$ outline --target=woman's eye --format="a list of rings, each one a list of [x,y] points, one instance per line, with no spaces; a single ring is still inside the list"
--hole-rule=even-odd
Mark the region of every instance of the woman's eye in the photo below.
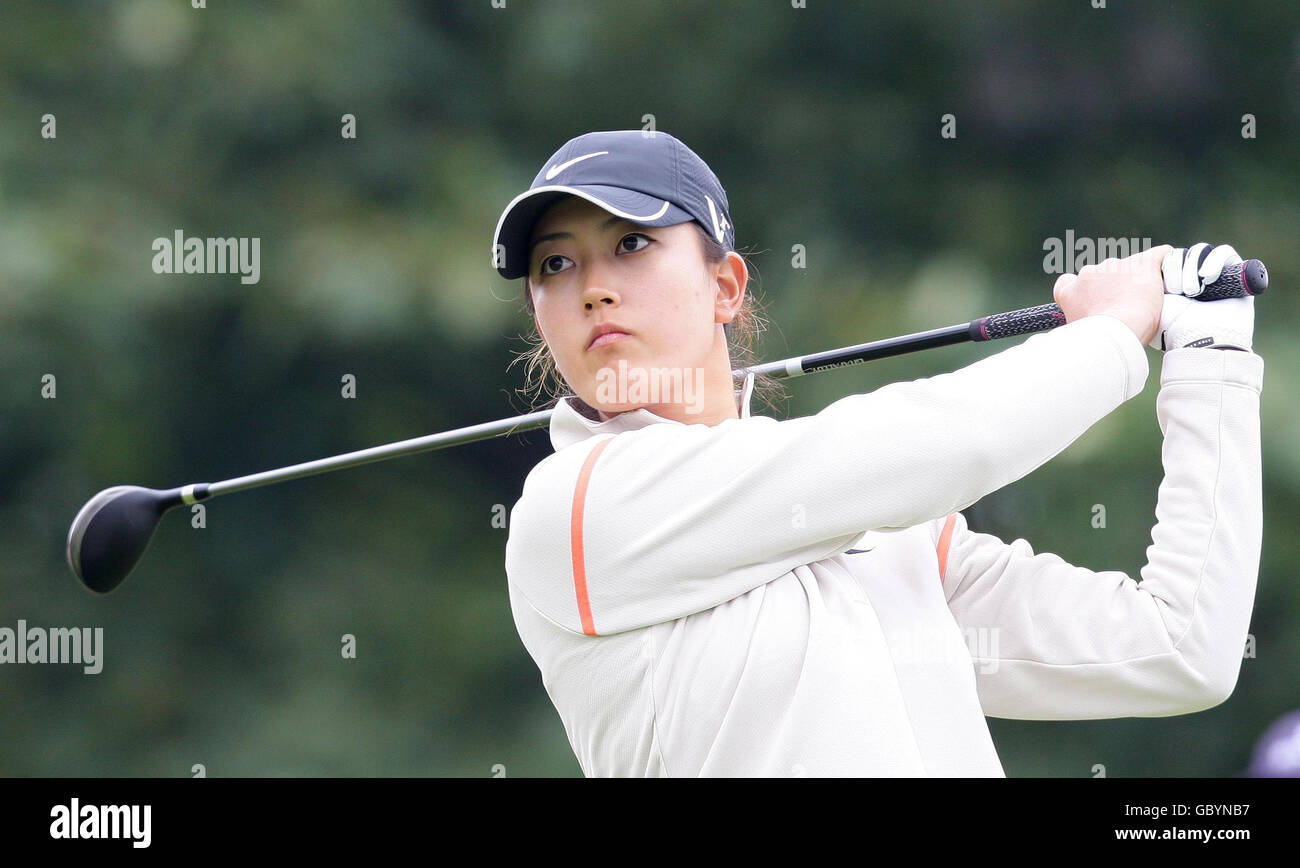
[[[541,262],[539,269],[541,275],[548,275],[556,273],[563,265],[567,258],[557,254],[545,257]],[[554,265],[554,270],[550,267]]]
[[[650,243],[652,239],[645,235],[640,233],[631,233],[620,239],[619,245],[620,251],[627,252],[635,252],[642,249]],[[637,239],[643,240],[646,244],[638,247],[629,248],[625,244],[630,240],[634,241]]]
[[[648,236],[641,233],[631,233],[622,237],[618,244],[618,252],[623,253],[637,252],[646,248],[654,240]],[[564,269],[566,264],[571,261],[566,257],[558,254],[553,254],[543,258],[540,262],[538,268],[539,276],[553,275]]]

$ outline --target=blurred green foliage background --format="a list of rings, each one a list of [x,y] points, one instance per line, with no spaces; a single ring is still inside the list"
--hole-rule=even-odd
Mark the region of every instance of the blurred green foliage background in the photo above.
[[[1265,538],[1254,622],[1255,648],[1228,703],[1187,717],[1054,723],[989,721],[1008,775],[1038,776],[1213,776],[1238,774],[1265,725],[1299,702],[1300,453],[1295,288],[1300,182],[1300,7],[1283,0],[1220,2],[924,2],[603,2],[566,0],[244,3],[7,1],[0,19],[0,626],[103,626],[104,672],[90,677],[75,666],[0,665],[0,775],[187,776],[197,762],[212,776],[477,776],[580,775],[562,727],[511,621],[503,567],[506,530],[492,527],[493,506],[514,504],[529,468],[551,451],[540,431],[275,486],[209,502],[204,530],[170,513],[133,576],[112,596],[81,589],[62,558],[69,521],[92,493],[121,482],[160,488],[225,478],[524,412],[521,368],[506,369],[529,326],[518,293],[490,267],[490,239],[501,210],[564,140],[589,130],[656,127],[682,138],[720,175],[771,321],[759,358],[772,359],[921,330],[1052,300],[1042,244],[1065,234],[1229,243],[1270,265],[1273,292],[1259,301],[1256,347],[1267,363],[1263,398]],[[1152,350],[1149,385],[1048,465],[967,510],[972,526],[1096,570],[1142,568],[1162,472],[1155,406],[1161,359]],[[952,370],[1005,345],[951,347],[794,381],[777,417],[811,414],[844,394]],[[181,229],[189,236],[260,237],[262,280],[246,286],[234,275],[155,275],[151,242]],[[341,636],[356,635],[358,659],[341,659]],[[357,398],[340,397],[342,375],[356,375]],[[956,115],[956,139],[939,136],[944,113]],[[791,268],[792,245],[806,245],[807,268]],[[44,374],[57,376],[57,399],[41,398]],[[44,114],[56,116],[57,138],[41,138]],[[356,115],[356,139],[339,135],[346,113]],[[1242,138],[1242,115],[1256,116],[1257,137]],[[1097,503],[1108,508],[1104,530],[1090,524]]]

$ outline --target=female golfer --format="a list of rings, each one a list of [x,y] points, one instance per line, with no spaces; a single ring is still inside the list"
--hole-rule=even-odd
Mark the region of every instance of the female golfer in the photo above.
[[[984,716],[1043,720],[1175,715],[1224,702],[1235,686],[1252,608],[1262,529],[1259,416],[1263,361],[1251,351],[1253,300],[1190,301],[1235,256],[1230,247],[1160,248],[1062,277],[1053,290],[1068,323],[954,372],[845,397],[812,416],[783,420],[750,414],[753,375],[735,391],[733,352],[749,316],[746,262],[736,251],[726,193],[697,154],[669,134],[637,131],[591,132],[568,141],[502,213],[494,240],[494,262],[501,276],[521,279],[543,364],[553,364],[564,386],[549,426],[555,452],[532,469],[511,515],[505,565],[514,620],[587,776],[1002,776]],[[1145,385],[1148,345],[1164,351],[1157,406],[1165,470],[1142,582],[1120,571],[1096,572],[969,529],[960,510],[1045,463]]]

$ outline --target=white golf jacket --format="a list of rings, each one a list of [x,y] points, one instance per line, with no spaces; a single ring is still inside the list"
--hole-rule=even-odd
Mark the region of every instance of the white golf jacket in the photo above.
[[[1164,470],[1142,581],[1119,571],[1096,572],[968,528],[960,510],[1038,468],[1144,386],[1148,372],[1145,348],[1117,318],[1099,314],[1077,320],[953,372],[844,397],[814,415],[782,421],[749,413],[750,380],[738,394],[740,417],[711,426],[667,420],[644,409],[593,422],[566,400],[556,407],[549,432],[556,451],[533,468],[511,513],[505,565],[513,617],[586,776],[1003,776],[984,716],[1044,720],[1176,715],[1224,702],[1236,684],[1253,604],[1262,536],[1259,400],[1264,362],[1254,353],[1195,348],[1165,352],[1157,404]]]

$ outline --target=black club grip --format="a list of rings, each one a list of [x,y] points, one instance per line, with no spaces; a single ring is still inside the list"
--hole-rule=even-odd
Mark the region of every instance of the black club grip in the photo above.
[[[978,341],[993,340],[1047,330],[1066,324],[1066,316],[1060,307],[1054,303],[1041,305],[987,316],[972,321],[969,326],[971,340]]]
[[[1263,263],[1255,258],[1236,265],[1225,266],[1220,275],[1215,281],[1207,285],[1199,295],[1195,296],[1196,300],[1208,301],[1262,294],[1268,287],[1268,273]]]
[[[968,327],[970,339],[977,342],[998,339],[1053,329],[1066,323],[1065,313],[1054,303],[1041,305],[987,316],[971,321]],[[1208,301],[1262,294],[1268,287],[1267,269],[1261,261],[1252,258],[1238,265],[1225,266],[1219,278],[1205,287],[1195,300]]]

